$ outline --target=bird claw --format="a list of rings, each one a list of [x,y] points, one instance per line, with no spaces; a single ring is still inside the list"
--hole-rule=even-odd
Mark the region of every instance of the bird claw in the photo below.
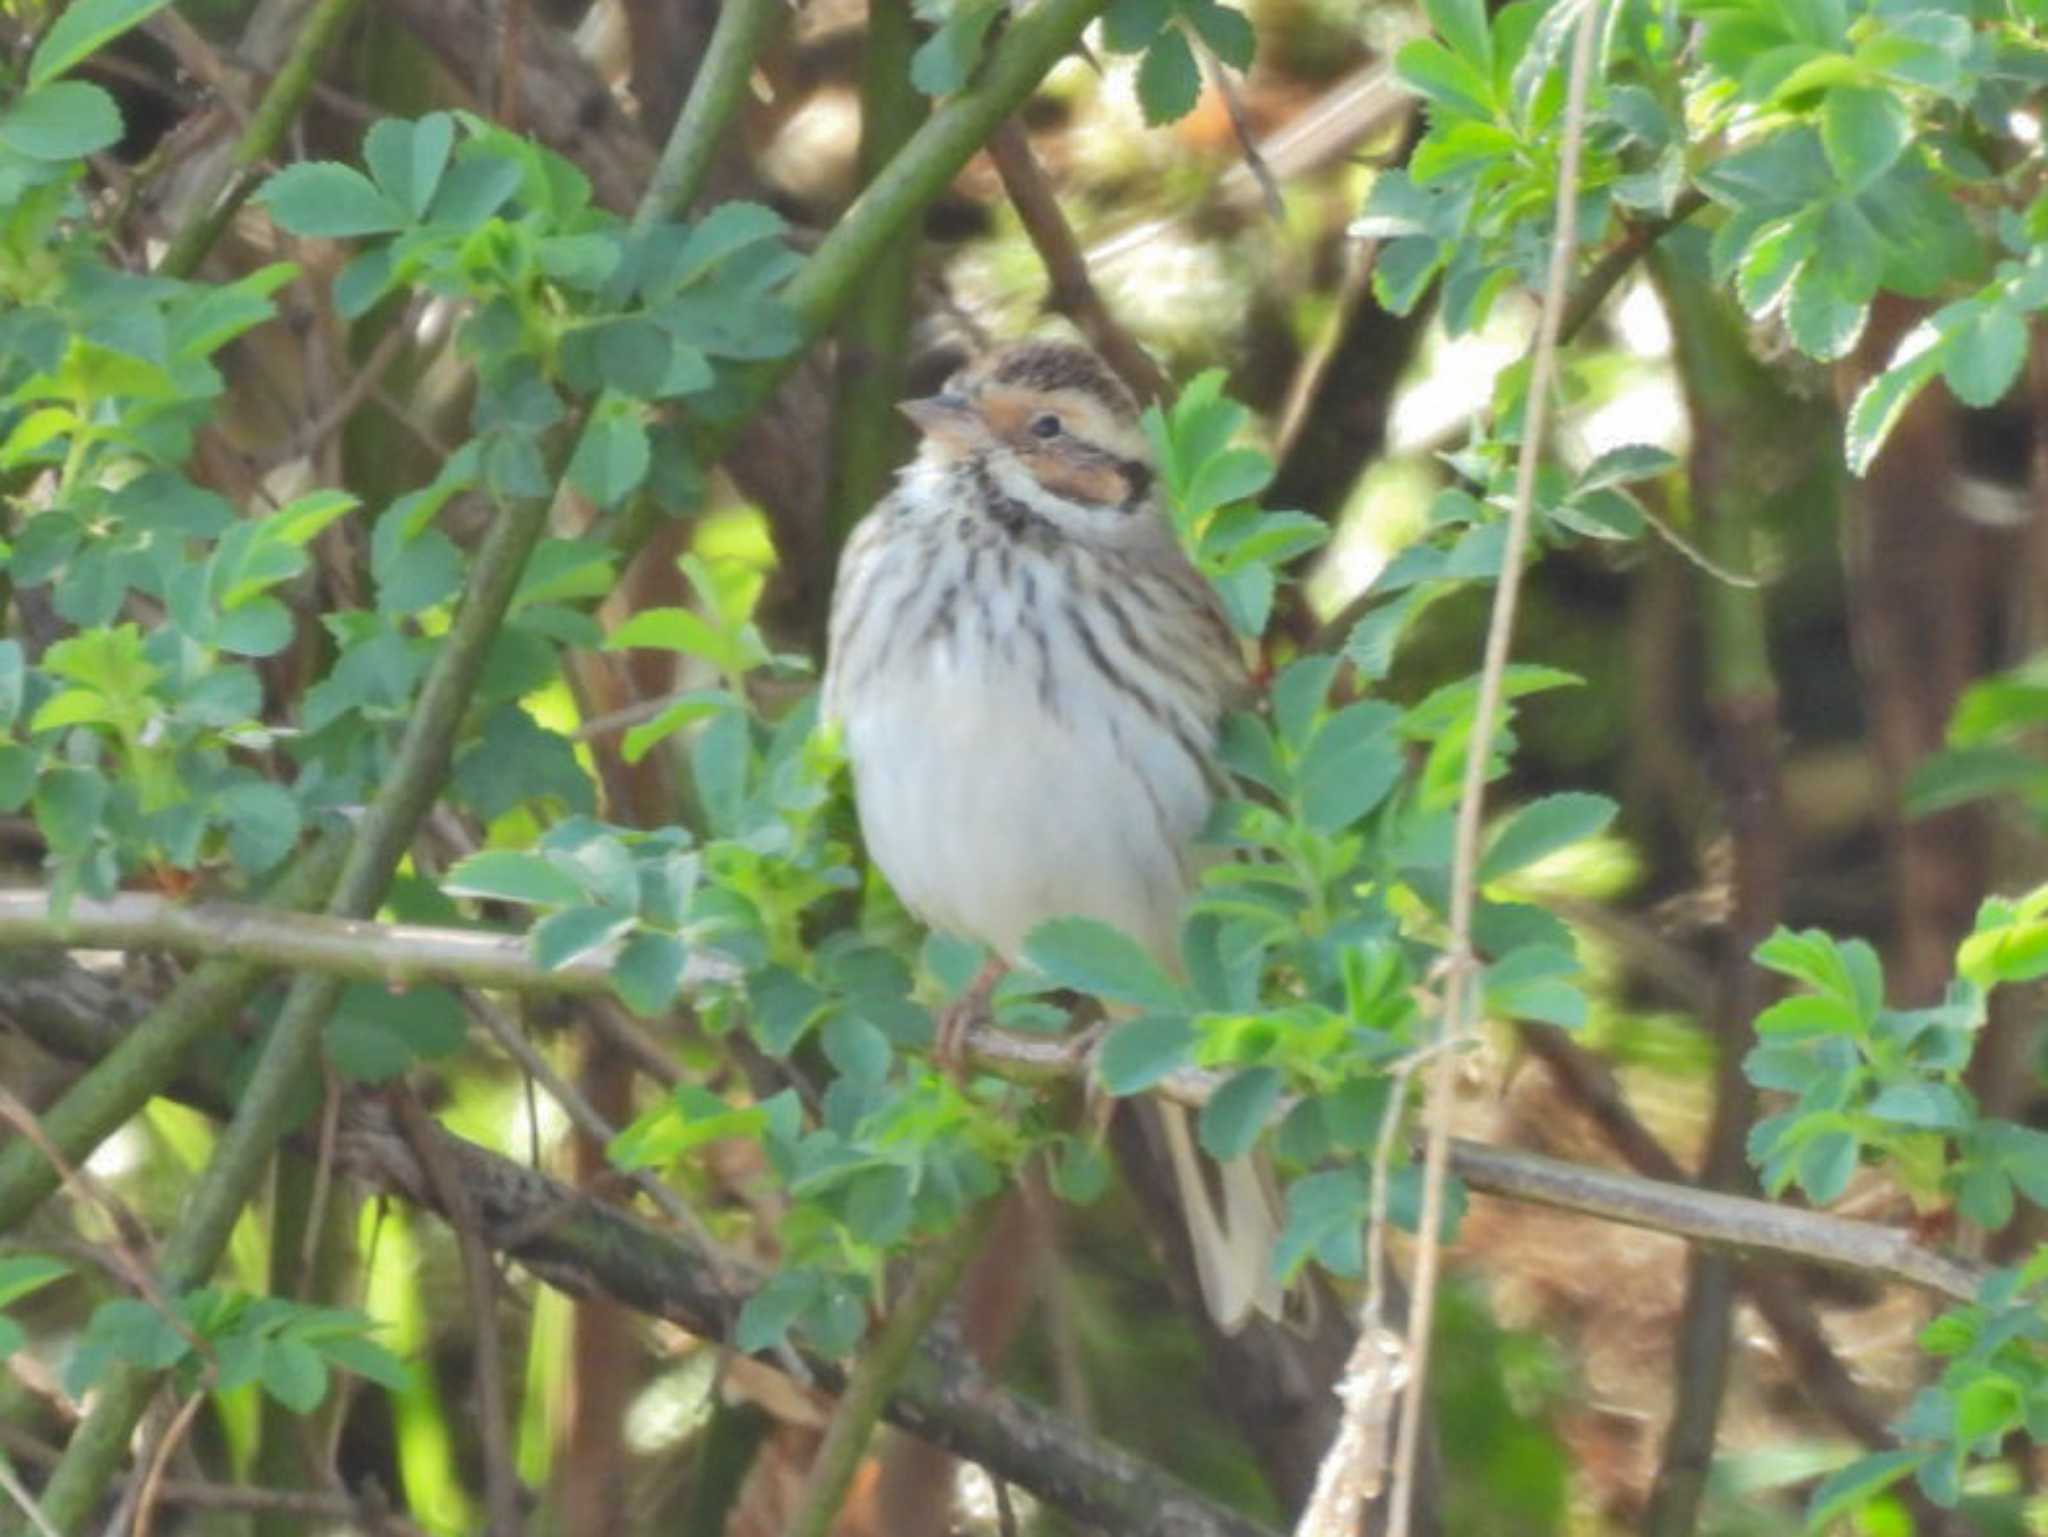
[[[964,1087],[967,1075],[967,1046],[970,1033],[976,1025],[991,1022],[990,1001],[995,985],[1007,968],[1001,961],[991,959],[964,992],[941,1009],[936,1018],[932,1057],[935,1065],[957,1084]]]

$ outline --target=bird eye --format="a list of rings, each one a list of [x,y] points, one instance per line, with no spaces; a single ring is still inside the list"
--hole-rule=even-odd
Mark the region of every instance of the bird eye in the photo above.
[[[1059,435],[1063,431],[1059,416],[1048,413],[1036,417],[1029,425],[1030,433],[1041,439],[1050,439]]]

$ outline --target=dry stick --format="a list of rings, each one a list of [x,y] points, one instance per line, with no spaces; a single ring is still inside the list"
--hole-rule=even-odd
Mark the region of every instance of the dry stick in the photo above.
[[[987,146],[1010,200],[1047,273],[1049,284],[1046,307],[1069,318],[1143,403],[1166,402],[1174,394],[1169,380],[1130,333],[1109,313],[1091,279],[1083,253],[1060,208],[1055,191],[1039,163],[1019,122],[1012,116],[995,129]]]
[[[52,1525],[30,1492],[15,1476],[6,1458],[0,1455],[0,1492],[5,1492],[17,1505],[42,1537],[64,1537],[61,1533]]]
[[[883,1409],[926,1332],[954,1290],[966,1266],[979,1251],[1003,1202],[991,1198],[969,1213],[957,1227],[916,1260],[911,1281],[888,1314],[881,1332],[872,1340],[849,1379],[814,1462],[801,1513],[789,1528],[792,1537],[827,1537]]]
[[[520,1484],[505,1416],[506,1400],[497,1313],[496,1274],[482,1230],[476,1206],[433,1133],[433,1122],[413,1090],[401,1083],[389,1097],[401,1128],[456,1235],[470,1310],[476,1373],[472,1388],[480,1425],[489,1531],[493,1537],[516,1537],[520,1529]]]
[[[1838,1356],[1806,1300],[1782,1272],[1764,1263],[1743,1265],[1739,1281],[1794,1366],[1794,1376],[1805,1395],[1872,1450],[1892,1447],[1897,1441]],[[1550,1025],[1522,1022],[1516,1027],[1523,1044],[1546,1066],[1559,1089],[1586,1114],[1633,1169],[1645,1177],[1671,1184],[1685,1183],[1685,1171],[1627,1104],[1608,1065],[1579,1046],[1564,1030]]]
[[[135,1513],[130,1529],[135,1537],[150,1537],[154,1522],[154,1516],[171,1457],[187,1435],[194,1419],[209,1398],[202,1386],[187,1396],[151,1453],[146,1473],[135,1493]]]
[[[1240,94],[1221,60],[1198,34],[1187,39],[1202,61],[1211,83],[1225,107],[1227,117],[1242,154],[1244,167],[1258,185],[1268,214],[1276,223],[1285,220],[1285,206],[1278,182],[1258,145]],[[1184,34],[1190,30],[1182,23]]]
[[[1559,336],[1575,250],[1578,176],[1587,95],[1601,4],[1589,0],[1579,21],[1572,55],[1556,197],[1557,220],[1525,408],[1520,460],[1464,771],[1454,853],[1450,910],[1449,974],[1441,1024],[1444,1039],[1461,1040],[1470,1030],[1477,966],[1471,940],[1485,787],[1531,520],[1535,483],[1557,364]],[[1428,1090],[1427,1138],[1408,1345],[1412,1379],[1401,1409],[1388,1537],[1407,1537],[1417,1481],[1428,1358],[1440,1256],[1439,1241],[1453,1102],[1454,1053],[1446,1051],[1435,1062]]]

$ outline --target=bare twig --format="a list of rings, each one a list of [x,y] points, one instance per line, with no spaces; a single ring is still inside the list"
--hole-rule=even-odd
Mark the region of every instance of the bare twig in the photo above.
[[[1278,183],[1255,138],[1240,94],[1222,62],[1199,35],[1188,39],[1201,58],[1212,85],[1225,105],[1226,113],[1242,155],[1244,168],[1260,190],[1267,214],[1276,222],[1284,220],[1285,207]]]
[[[64,1537],[52,1524],[30,1492],[18,1479],[4,1456],[0,1456],[0,1492],[5,1492],[27,1518],[42,1537]]]
[[[1173,394],[1169,380],[1129,332],[1109,313],[1090,277],[1085,257],[1059,206],[1054,188],[1036,159],[1021,125],[1012,117],[995,130],[987,145],[1007,193],[1048,275],[1047,307],[1070,318],[1143,403],[1164,402]]]
[[[1557,360],[1560,331],[1576,246],[1578,174],[1586,101],[1601,7],[1598,0],[1588,0],[1580,17],[1572,56],[1555,203],[1556,224],[1524,414],[1521,452],[1463,774],[1452,869],[1445,997],[1440,1026],[1444,1039],[1456,1041],[1470,1034],[1477,1002],[1477,964],[1472,939],[1486,782],[1510,645]],[[1389,1537],[1407,1537],[1419,1471],[1424,1398],[1440,1251],[1439,1239],[1453,1106],[1453,1052],[1444,1052],[1435,1062],[1428,1088],[1426,1149],[1408,1341],[1412,1380],[1402,1406],[1388,1525]]]
[[[475,1203],[435,1135],[433,1121],[410,1088],[401,1084],[388,1096],[398,1122],[416,1157],[458,1242],[473,1331],[474,1380],[472,1386],[483,1454],[489,1534],[493,1537],[516,1537],[520,1529],[520,1487],[507,1423],[495,1271]]]

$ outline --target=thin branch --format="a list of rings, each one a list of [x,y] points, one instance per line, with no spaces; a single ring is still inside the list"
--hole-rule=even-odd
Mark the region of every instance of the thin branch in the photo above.
[[[1555,230],[1524,414],[1520,459],[1465,761],[1451,875],[1447,982],[1440,1025],[1443,1039],[1457,1041],[1469,1036],[1477,1006],[1478,966],[1472,942],[1485,790],[1528,541],[1536,480],[1557,366],[1560,329],[1576,247],[1578,178],[1586,102],[1601,8],[1599,0],[1588,0],[1575,35],[1560,151]],[[1419,1474],[1424,1400],[1433,1321],[1454,1088],[1454,1055],[1447,1051],[1434,1063],[1427,1091],[1427,1135],[1408,1339],[1411,1382],[1402,1404],[1388,1530],[1391,1537],[1407,1537]],[[1302,1532],[1316,1531],[1305,1519]]]
[[[826,524],[836,548],[885,491],[890,473],[906,456],[910,430],[895,406],[904,393],[915,318],[912,295],[922,231],[918,220],[906,223],[880,254],[861,294],[841,320],[835,361]],[[899,152],[928,116],[929,102],[910,80],[909,65],[918,42],[910,0],[869,0],[861,107],[860,175],[864,186]]]
[[[309,97],[320,61],[361,0],[319,0],[231,153],[226,176],[219,188],[196,202],[193,214],[173,238],[157,270],[164,275],[190,278],[243,202],[262,179],[262,165],[271,157]]]
[[[911,1282],[889,1310],[882,1330],[869,1344],[848,1381],[812,1467],[801,1510],[789,1529],[795,1537],[828,1537],[885,1404],[911,1362],[915,1349],[956,1287],[966,1266],[978,1253],[1003,1202],[989,1198],[916,1260]]]
[[[560,1106],[572,1124],[600,1147],[608,1146],[618,1132],[574,1085],[565,1080],[502,1012],[472,991],[465,996],[472,1016],[521,1067]],[[626,1178],[653,1202],[702,1253],[715,1254],[723,1252],[693,1210],[670,1187],[645,1169],[622,1170]]]
[[[728,0],[718,8],[718,18],[687,96],[650,181],[635,210],[632,223],[636,233],[688,210],[698,197],[724,129],[744,96],[757,57],[790,10],[785,0]]]
[[[473,1332],[474,1379],[471,1386],[480,1432],[490,1537],[519,1537],[521,1487],[515,1466],[507,1421],[495,1271],[472,1199],[436,1137],[434,1122],[411,1089],[401,1084],[390,1097],[400,1130],[415,1153],[457,1240]]]
[[[308,971],[396,986],[436,983],[533,992],[584,995],[609,992],[610,951],[593,952],[550,972],[534,965],[522,936],[477,930],[389,924],[231,903],[186,903],[146,893],[119,893],[106,901],[74,900],[61,924],[51,916],[47,892],[0,891],[0,947],[63,945],[83,949],[156,949],[260,963],[264,970]],[[736,978],[737,971],[714,955],[698,953],[685,976],[686,990]],[[9,1219],[7,1162],[0,1156],[0,1227]]]
[[[1054,189],[1039,162],[1020,123],[1014,116],[998,127],[987,145],[1006,193],[1046,271],[1049,284],[1046,307],[1071,319],[1142,403],[1165,402],[1173,396],[1171,382],[1130,333],[1112,316],[1091,279],[1083,252],[1065,218]]]

